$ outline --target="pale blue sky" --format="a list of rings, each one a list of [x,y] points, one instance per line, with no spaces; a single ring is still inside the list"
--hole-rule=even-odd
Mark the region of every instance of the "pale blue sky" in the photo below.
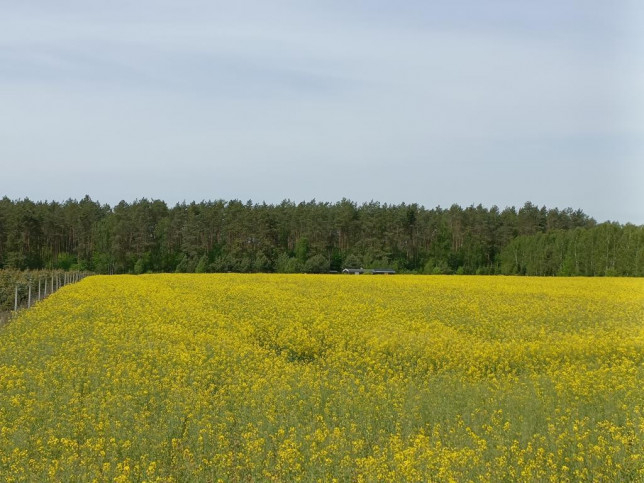
[[[638,2],[544,0],[540,2],[492,1],[243,1],[228,2],[189,0],[40,1],[0,2],[0,195],[37,200],[79,198],[86,194],[108,204],[145,197],[173,202],[224,198],[279,203],[282,199],[335,201],[345,197],[358,201],[417,202],[428,207],[473,204],[519,206],[528,201],[550,207],[578,207],[597,219],[644,224],[644,7]]]

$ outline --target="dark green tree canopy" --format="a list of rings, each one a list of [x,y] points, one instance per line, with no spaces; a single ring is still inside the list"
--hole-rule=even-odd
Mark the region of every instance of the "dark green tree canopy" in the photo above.
[[[43,268],[84,269],[102,273],[186,272],[318,272],[339,271],[343,268],[392,268],[400,272],[431,273],[558,275],[613,275],[644,276],[644,227],[611,223],[598,224],[580,210],[539,207],[527,201],[520,209],[476,206],[428,209],[416,204],[389,205],[373,201],[359,205],[347,199],[334,203],[312,201],[299,203],[286,200],[277,205],[223,200],[181,203],[169,208],[164,201],[143,198],[130,203],[122,201],[113,207],[102,205],[87,196],[80,201],[40,202],[2,198],[0,202],[0,268],[38,269]]]

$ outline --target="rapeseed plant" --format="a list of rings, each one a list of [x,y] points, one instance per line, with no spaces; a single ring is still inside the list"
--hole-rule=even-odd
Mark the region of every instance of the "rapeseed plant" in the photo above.
[[[0,329],[0,481],[432,481],[605,481],[644,480],[644,281],[637,279],[470,277],[345,277],[339,276],[206,274],[194,275],[94,276],[61,290]]]

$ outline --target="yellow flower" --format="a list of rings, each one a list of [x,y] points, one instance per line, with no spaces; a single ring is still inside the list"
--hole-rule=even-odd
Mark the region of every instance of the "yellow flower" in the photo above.
[[[64,288],[0,329],[0,481],[84,480],[107,481],[513,481],[629,480],[644,477],[644,327],[644,280],[624,279],[405,276],[367,277],[220,274],[201,275],[95,276]]]

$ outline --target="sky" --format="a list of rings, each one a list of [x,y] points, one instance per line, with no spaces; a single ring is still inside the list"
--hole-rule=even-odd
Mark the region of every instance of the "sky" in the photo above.
[[[640,1],[554,0],[521,3],[514,0],[299,1],[134,0],[27,0],[19,2],[0,0],[0,196],[61,201],[88,195],[104,204],[146,198],[174,203],[217,199],[277,203],[283,200],[417,203],[428,208],[453,205],[521,206],[527,201],[550,208],[580,208],[598,221],[644,224],[644,3]]]

